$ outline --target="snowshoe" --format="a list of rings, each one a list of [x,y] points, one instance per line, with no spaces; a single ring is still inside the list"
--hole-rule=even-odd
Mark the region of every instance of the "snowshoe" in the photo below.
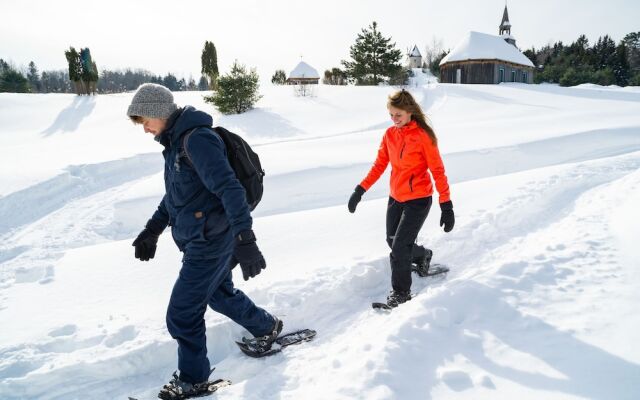
[[[279,353],[287,346],[300,343],[311,340],[315,337],[316,331],[309,329],[304,329],[278,336],[282,329],[282,322],[278,320],[273,332],[269,335],[248,339],[243,337],[241,342],[236,342],[242,352],[251,357],[256,358],[260,358]]]
[[[158,394],[158,398],[165,400],[179,400],[200,397],[207,396],[215,392],[220,388],[231,384],[229,380],[220,379],[213,381],[206,381],[194,384],[187,382],[181,380],[176,372],[174,372],[173,377],[167,385],[164,385]]]
[[[259,354],[264,353],[269,351],[283,328],[283,322],[275,316],[275,322],[274,326],[269,334],[262,336],[250,338],[243,337],[241,342],[235,342],[240,346],[241,350],[247,350],[254,354]]]

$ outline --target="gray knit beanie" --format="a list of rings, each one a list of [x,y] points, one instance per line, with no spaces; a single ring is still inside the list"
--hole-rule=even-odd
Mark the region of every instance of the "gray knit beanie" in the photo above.
[[[138,116],[152,118],[168,119],[171,114],[178,108],[173,99],[173,96],[170,90],[161,85],[150,83],[145,83],[140,86],[135,94],[127,111],[127,116]]]

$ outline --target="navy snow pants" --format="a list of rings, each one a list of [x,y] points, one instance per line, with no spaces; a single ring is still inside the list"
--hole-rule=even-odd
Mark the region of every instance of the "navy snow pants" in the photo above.
[[[254,336],[261,336],[271,332],[275,322],[274,318],[264,310],[258,307],[241,291],[234,288],[231,271],[228,265],[230,256],[207,260],[183,260],[183,264],[171,295],[166,317],[167,327],[171,336],[178,341],[178,365],[181,380],[192,383],[197,383],[207,380],[210,373],[210,365],[207,355],[204,314],[208,305],[215,311],[225,315],[246,329]]]

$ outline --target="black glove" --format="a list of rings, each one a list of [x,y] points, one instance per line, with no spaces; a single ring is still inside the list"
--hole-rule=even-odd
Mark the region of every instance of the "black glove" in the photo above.
[[[137,237],[132,244],[135,248],[135,257],[143,261],[147,261],[154,258],[157,246],[156,247],[158,239],[164,228],[153,220],[149,220],[145,228]]]
[[[452,202],[450,200],[440,204],[441,211],[440,226],[444,226],[444,232],[449,232],[453,229],[455,222],[455,218],[453,210]]]
[[[357,205],[361,200],[362,195],[365,193],[365,189],[363,188],[359,185],[357,185],[354,190],[354,191],[349,200],[348,204],[348,208],[351,213],[354,213],[356,209]]]
[[[252,230],[247,230],[240,233],[236,238],[236,245],[233,256],[241,266],[244,280],[246,281],[250,278],[257,276],[261,271],[261,270],[266,268],[266,262],[256,243],[256,239]]]

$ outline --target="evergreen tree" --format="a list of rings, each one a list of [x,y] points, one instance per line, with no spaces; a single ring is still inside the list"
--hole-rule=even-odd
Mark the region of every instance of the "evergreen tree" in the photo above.
[[[65,56],[68,62],[69,79],[72,81],[75,88],[76,94],[80,95],[83,93],[81,81],[82,76],[82,70],[79,53],[73,48],[75,47],[70,47],[69,51],[65,51]]]
[[[32,60],[29,64],[27,78],[31,87],[31,91],[34,92],[40,92],[41,90],[41,85],[39,73],[35,64]]]
[[[263,96],[258,95],[259,83],[258,85],[259,77],[254,68],[248,71],[244,65],[239,64],[235,61],[229,74],[222,76],[218,78],[218,90],[213,95],[204,97],[205,102],[214,104],[222,113],[227,114],[236,113],[240,114],[252,108],[257,101]]]
[[[287,79],[286,74],[284,70],[279,69],[278,71],[277,69],[271,79],[271,83],[278,85],[283,85],[286,83]]]
[[[630,76],[630,68],[628,58],[628,52],[627,47],[624,41],[621,41],[619,45],[616,48],[612,62],[611,67],[615,76],[615,81],[616,85],[623,86],[627,86]]]
[[[347,85],[347,76],[345,72],[339,68],[334,67],[330,70],[325,70],[323,80],[323,84],[330,85]]]
[[[213,43],[205,40],[205,44],[202,53],[201,57],[201,61],[202,67],[201,72],[209,78],[210,86],[211,89],[216,90],[217,88],[217,80],[219,73],[217,61],[217,54],[216,49]]]
[[[430,71],[435,77],[439,77],[440,75],[440,64],[441,60],[451,51],[443,51],[438,55],[436,56],[428,66],[428,67]]]
[[[29,92],[29,82],[25,76],[21,73],[5,63],[1,66],[2,70],[0,74],[0,92],[19,93],[25,93]]]
[[[640,73],[640,32],[635,32],[627,34],[624,38],[623,41],[627,47],[628,55],[628,61],[631,73],[631,74]]]
[[[595,65],[596,69],[603,69],[614,64],[615,55],[616,51],[616,46],[614,41],[607,35],[603,36],[605,37],[600,37],[595,45],[593,49],[594,55]]]
[[[80,52],[81,76],[81,80],[83,84],[85,94],[95,94],[98,78],[98,73],[96,65],[91,56],[89,48],[83,48]]]
[[[178,88],[176,89],[179,91],[186,91],[187,89],[187,84],[184,78],[180,78],[182,79],[178,80],[177,85]]]
[[[537,66],[538,65],[537,58],[537,54],[534,46],[533,48],[524,51],[523,54],[532,62],[534,66]]]
[[[394,46],[396,44],[391,42],[391,38],[385,38],[378,30],[375,20],[369,27],[365,29],[357,36],[355,44],[350,47],[350,51],[351,61],[342,61],[348,76],[351,79],[358,85],[375,85],[399,74],[402,68],[399,62],[402,56],[402,52]]]
[[[198,90],[200,91],[204,91],[209,90],[209,85],[206,77],[203,74],[200,79],[198,85]]]
[[[179,91],[180,87],[177,79],[175,75],[169,73],[162,79],[161,84],[163,85],[172,91]]]

